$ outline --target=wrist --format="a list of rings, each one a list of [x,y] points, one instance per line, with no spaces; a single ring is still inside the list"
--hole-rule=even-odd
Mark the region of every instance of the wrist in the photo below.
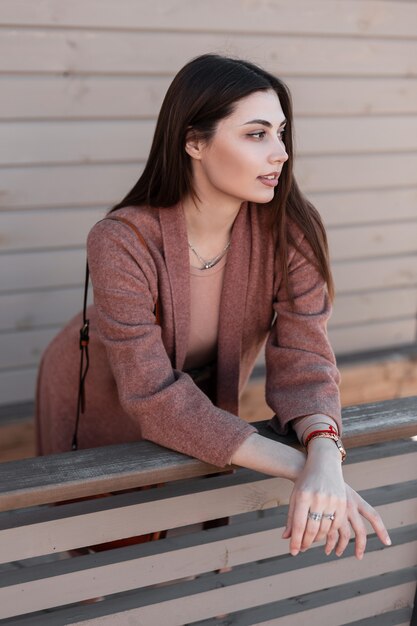
[[[338,448],[335,444],[334,440],[322,437],[317,437],[308,442],[307,456],[307,460],[310,459],[312,460],[325,458],[328,462],[335,462],[339,465],[341,465],[341,454]]]

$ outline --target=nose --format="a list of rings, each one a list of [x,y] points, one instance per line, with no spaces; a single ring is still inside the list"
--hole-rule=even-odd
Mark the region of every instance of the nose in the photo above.
[[[286,151],[284,143],[278,139],[275,144],[274,142],[274,147],[270,155],[269,161],[272,163],[285,163],[288,159],[288,154]]]

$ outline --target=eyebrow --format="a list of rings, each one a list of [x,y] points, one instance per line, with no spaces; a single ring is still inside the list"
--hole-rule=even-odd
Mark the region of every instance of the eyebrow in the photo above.
[[[272,128],[272,124],[269,121],[261,119],[254,119],[243,124],[241,125],[258,124],[265,126],[269,128]],[[287,119],[285,119],[281,122],[280,127],[286,124],[287,123]]]

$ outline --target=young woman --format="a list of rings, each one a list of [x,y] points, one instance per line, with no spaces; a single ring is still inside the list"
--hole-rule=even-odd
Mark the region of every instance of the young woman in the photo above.
[[[344,482],[341,463],[339,376],[326,332],[333,292],[326,237],[319,214],[300,192],[293,174],[292,108],[289,92],[283,82],[250,62],[209,54],[192,59],[175,77],[162,104],[148,161],[136,185],[108,216],[93,227],[88,238],[88,256],[95,301],[88,314],[92,330],[90,349],[91,364],[86,383],[87,404],[79,425],[79,446],[88,447],[145,439],[225,468],[232,464],[291,479],[294,483],[284,537],[289,538],[291,555],[307,549],[315,540],[326,539],[325,551],[342,555],[353,529],[356,539],[356,557],[362,558],[367,540],[363,517],[369,520],[382,542],[389,546],[389,536],[377,512]],[[37,403],[39,452],[44,454],[71,449],[78,381],[78,330],[81,324],[79,315],[50,344],[40,366]],[[302,444],[307,444],[306,453],[258,435],[256,428],[238,417],[238,401],[260,349],[266,341],[266,399],[276,414],[271,424],[282,433],[292,426]]]

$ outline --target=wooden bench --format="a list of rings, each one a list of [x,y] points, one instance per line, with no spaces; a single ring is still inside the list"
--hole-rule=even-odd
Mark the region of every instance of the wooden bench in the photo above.
[[[223,475],[219,469],[147,442],[95,449],[0,464],[0,597],[0,624],[26,624],[44,626],[63,624],[91,624],[163,626],[193,624],[204,626],[263,624],[290,626],[305,623],[309,626],[347,624],[380,626],[410,623],[416,583],[417,550],[417,397],[346,408],[344,441],[349,449],[345,470],[346,480],[380,511],[393,539],[393,546],[387,549],[371,534],[364,560],[356,561],[351,543],[342,558],[326,557],[321,545],[295,557],[288,555],[288,541],[281,540],[291,482],[242,469]],[[68,550],[164,529],[173,529],[164,540],[65,559]],[[203,530],[199,526],[203,521],[230,516],[230,525]],[[109,497],[88,499],[81,502],[67,502],[74,498],[95,496],[110,492],[119,492]],[[162,487],[125,493],[121,491],[164,482]],[[256,424],[263,434],[274,437],[265,422]],[[102,597],[102,601],[86,603],[89,599]],[[49,505],[65,501],[60,507]]]

